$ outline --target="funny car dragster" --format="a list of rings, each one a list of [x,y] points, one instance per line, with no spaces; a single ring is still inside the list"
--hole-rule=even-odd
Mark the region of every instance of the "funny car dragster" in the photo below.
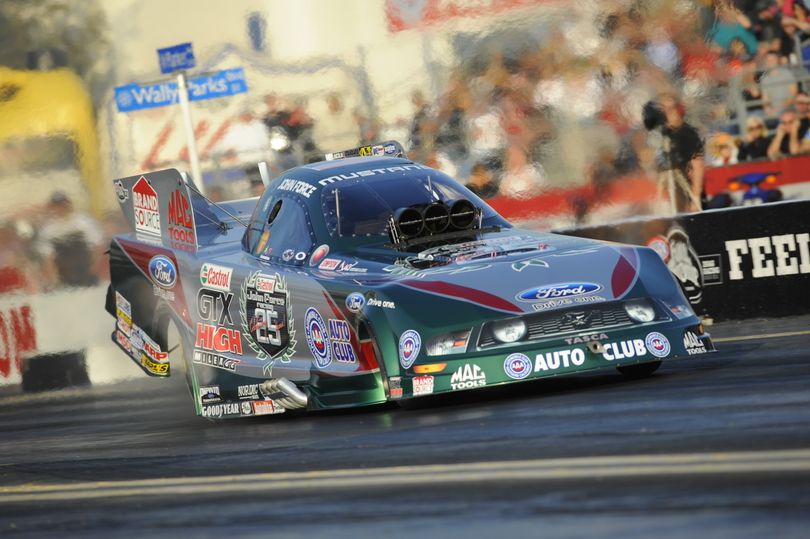
[[[113,238],[110,251],[111,282],[106,308],[116,319],[113,341],[149,375],[164,377],[183,365],[197,414],[212,418],[264,415],[299,409],[317,410],[368,405],[539,379],[546,377],[616,368],[628,376],[647,376],[664,361],[710,352],[714,346],[666,266],[652,249],[515,229],[477,196],[443,173],[406,159],[399,144],[393,142],[327,155],[329,159],[289,170],[270,181],[262,197],[214,204],[199,194],[181,172],[171,169],[115,180],[116,195],[133,232]]]

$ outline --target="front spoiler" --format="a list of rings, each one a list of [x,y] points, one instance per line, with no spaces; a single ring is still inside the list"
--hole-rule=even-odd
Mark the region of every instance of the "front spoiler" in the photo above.
[[[434,363],[422,360],[399,376],[389,377],[389,399],[395,400],[496,386],[572,374],[593,372],[623,366],[686,358],[716,351],[709,334],[704,332],[697,317],[674,322],[653,324],[610,332],[596,332],[601,338],[592,339],[587,336],[577,344],[570,344],[561,339],[517,347],[507,347],[494,350],[489,355],[449,356],[437,358]],[[447,365],[436,372],[418,373],[440,368],[443,363]]]

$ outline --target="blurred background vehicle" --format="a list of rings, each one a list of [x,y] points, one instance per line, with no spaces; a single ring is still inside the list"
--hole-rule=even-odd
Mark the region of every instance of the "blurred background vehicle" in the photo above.
[[[706,207],[711,209],[728,207],[734,205],[753,205],[772,202],[778,202],[784,199],[781,190],[775,186],[777,179],[776,174],[767,172],[762,173],[756,172],[735,177],[730,180],[728,191],[716,194],[708,203]]]

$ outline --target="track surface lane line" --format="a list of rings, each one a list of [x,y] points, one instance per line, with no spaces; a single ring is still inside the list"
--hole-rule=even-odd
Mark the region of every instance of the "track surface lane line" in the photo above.
[[[655,455],[635,455],[510,461],[387,467],[355,470],[348,469],[305,472],[289,472],[178,478],[161,478],[144,480],[88,482],[45,485],[22,485],[0,488],[0,503],[43,501],[58,501],[139,496],[265,492],[310,489],[419,485],[515,480],[555,480],[610,477],[671,476],[717,474],[810,472],[810,449],[786,450]]]
[[[717,343],[751,340],[785,337],[789,337],[810,335],[810,330],[803,330],[799,331],[781,332],[774,333],[726,337],[712,338],[712,342]]]

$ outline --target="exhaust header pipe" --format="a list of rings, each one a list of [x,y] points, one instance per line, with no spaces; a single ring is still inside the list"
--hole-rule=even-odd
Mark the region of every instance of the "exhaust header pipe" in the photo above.
[[[292,382],[287,379],[282,377],[282,378],[266,380],[260,386],[264,395],[272,395],[276,393],[282,393],[284,396],[280,398],[272,397],[271,398],[286,409],[292,410],[306,407],[308,402],[308,397]]]

